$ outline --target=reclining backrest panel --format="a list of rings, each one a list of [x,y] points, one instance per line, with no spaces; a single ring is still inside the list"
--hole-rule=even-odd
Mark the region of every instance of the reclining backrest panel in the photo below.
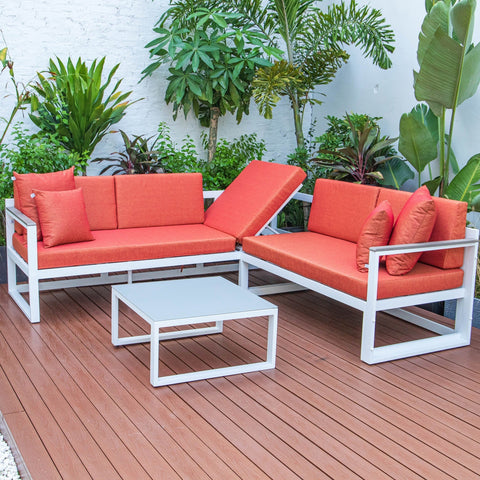
[[[203,223],[204,217],[203,182],[201,173],[179,173],[174,174],[125,175],[115,176],[115,182],[118,228],[125,228],[146,227]]]
[[[82,188],[87,216],[91,230],[108,230],[117,228],[117,220],[114,176],[77,176],[75,179],[75,187]]]
[[[366,218],[376,206],[379,188],[374,186],[357,184],[335,180],[325,179],[317,179],[315,186],[308,226],[309,231],[323,234],[353,242],[357,242]]]
[[[259,161],[255,160],[250,163],[207,210],[205,214],[205,225],[235,236],[240,243],[245,236],[255,236],[275,213],[288,199],[300,185],[307,175],[300,167],[282,164]]]
[[[432,197],[435,203],[436,211],[436,220],[430,241],[436,241],[458,239],[464,238],[465,234],[467,207],[467,203],[458,201],[435,197]],[[420,262],[441,268],[458,268],[462,266],[463,262],[463,249],[451,249],[431,252],[425,252],[420,258]],[[401,191],[381,188],[377,203],[387,199],[391,204],[396,218],[406,202],[412,193]]]

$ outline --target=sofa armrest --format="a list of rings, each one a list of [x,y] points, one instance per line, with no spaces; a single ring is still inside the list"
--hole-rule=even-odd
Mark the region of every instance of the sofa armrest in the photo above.
[[[37,224],[14,206],[11,202],[6,201],[5,215],[6,221],[6,238],[7,248],[13,249],[12,239],[14,231],[14,222],[16,221],[26,229],[28,257],[28,262],[29,268],[38,269],[37,240]]]
[[[9,206],[10,207],[6,207],[6,214],[7,218],[10,217],[26,228],[33,226],[37,227],[36,226],[36,223],[28,217],[15,207]]]
[[[203,191],[203,197],[204,199],[208,199],[213,198],[215,201],[223,192],[223,190],[217,190],[215,191]]]
[[[300,192],[296,192],[293,197],[293,199],[299,200],[308,203],[312,203],[313,201],[313,195]]]
[[[479,230],[471,228],[466,228],[466,233],[465,238],[461,239],[410,244],[392,245],[373,247],[370,248],[368,271],[368,277],[367,300],[371,305],[377,297],[379,268],[380,258],[385,255],[431,251],[456,248],[465,248],[464,262],[462,268],[464,271],[464,287],[466,291],[466,295],[473,298],[473,293],[475,282],[476,263],[477,259],[479,240]]]

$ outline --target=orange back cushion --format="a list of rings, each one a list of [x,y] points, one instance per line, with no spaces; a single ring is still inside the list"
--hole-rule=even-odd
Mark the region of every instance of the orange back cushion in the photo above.
[[[37,224],[37,238],[39,241],[42,237],[38,216],[38,213],[35,201],[32,195],[34,189],[45,191],[61,191],[75,189],[74,174],[74,166],[67,170],[48,173],[37,173],[19,174],[14,171],[14,197],[15,207],[17,208]],[[19,226],[16,229],[18,233],[24,233],[24,229]]]
[[[316,183],[308,226],[308,230],[357,243],[365,221],[377,204],[379,188],[374,186],[357,184],[335,180],[325,179],[318,179]]]
[[[460,239],[465,237],[465,233],[467,209],[467,203],[458,201],[435,197],[432,197],[435,203],[436,219],[432,233],[430,237],[430,241],[438,241],[445,240]],[[449,249],[424,253],[420,258],[420,262],[441,268],[458,268],[462,266],[463,262],[463,249]],[[410,192],[399,191],[381,188],[378,200],[379,203],[384,200],[390,201],[396,218],[406,202],[411,196]]]
[[[244,237],[256,235],[275,213],[285,202],[306,177],[305,171],[298,167],[289,165],[253,160],[247,166],[208,209],[205,218],[205,225],[235,236],[240,243]]]
[[[178,174],[121,175],[114,177],[115,182],[118,228],[146,227],[203,223],[204,217],[203,187],[202,175],[198,173],[180,173]]]
[[[77,188],[82,188],[86,211],[88,220],[91,230],[104,230],[117,228],[117,221],[114,176],[77,176],[75,179],[75,184]]]

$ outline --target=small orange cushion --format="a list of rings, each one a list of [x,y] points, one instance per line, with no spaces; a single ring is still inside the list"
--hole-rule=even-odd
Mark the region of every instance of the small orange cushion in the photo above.
[[[394,217],[391,205],[388,201],[383,201],[373,210],[367,218],[364,224],[357,243],[356,250],[356,259],[357,269],[362,272],[368,272],[369,252],[370,247],[377,246],[388,245],[394,222]]]
[[[402,209],[395,224],[389,244],[393,245],[417,243],[427,242],[430,238],[436,219],[436,213],[435,204],[427,188],[423,186],[413,193]],[[419,259],[422,253],[416,253],[392,255],[387,256],[386,265],[387,272],[391,275],[401,275],[409,272],[415,265]]]
[[[64,171],[39,174],[35,173],[21,174],[14,172],[14,191],[15,207],[37,224],[37,239],[40,240],[42,236],[41,228],[39,224],[36,203],[32,196],[33,189],[45,191],[61,191],[75,189],[74,176],[74,166],[69,169]],[[17,233],[24,233],[23,229]]]
[[[93,240],[94,238],[90,230],[83,198],[82,189],[77,189],[62,191],[46,191],[34,190],[36,206],[37,206],[39,219],[43,235],[43,243],[44,247],[49,248],[58,245]]]

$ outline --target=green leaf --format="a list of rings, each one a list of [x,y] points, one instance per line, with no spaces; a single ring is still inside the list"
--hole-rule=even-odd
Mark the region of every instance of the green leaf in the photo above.
[[[438,28],[433,39],[425,53],[420,69],[416,78],[415,87],[415,96],[417,100],[427,102],[437,116],[441,116],[441,110],[438,109],[438,104],[450,109],[454,107],[457,97],[456,97],[463,60],[463,50],[461,46],[444,32]]]
[[[476,92],[480,83],[480,42],[476,47],[469,51],[465,57],[463,67],[458,99],[458,104],[460,104],[467,99],[473,96]]]
[[[383,177],[382,185],[387,186],[391,186],[399,190],[405,182],[410,179],[414,179],[414,174],[405,161],[399,158],[392,158],[378,167],[378,170],[382,173]]]
[[[421,118],[418,111],[413,110],[408,114],[403,114],[400,121],[400,133],[398,149],[419,174],[421,173],[428,164],[437,157],[437,142],[432,136],[426,123],[422,122]]]
[[[476,0],[462,0],[454,5],[451,11],[451,19],[454,33],[459,42],[463,45],[468,47],[471,43],[473,35],[474,21],[474,15],[476,4]]]
[[[472,202],[473,198],[473,192],[477,192],[480,187],[479,183],[480,181],[480,153],[471,157],[466,164],[451,181],[446,190],[445,194],[448,198],[463,201]]]

